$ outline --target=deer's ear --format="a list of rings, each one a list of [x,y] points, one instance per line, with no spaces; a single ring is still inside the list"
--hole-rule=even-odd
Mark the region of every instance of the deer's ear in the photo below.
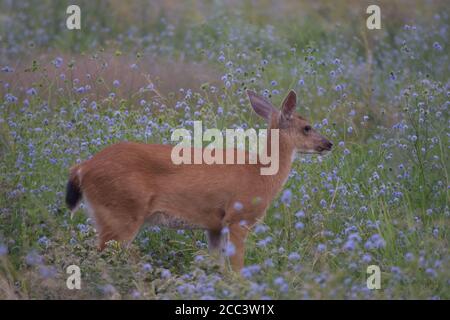
[[[297,99],[296,94],[292,89],[288,94],[284,100],[282,104],[282,116],[286,119],[290,119],[296,108],[297,103]]]
[[[258,115],[262,117],[267,121],[270,121],[272,113],[277,111],[269,101],[253,92],[254,91],[246,90],[247,94],[250,100],[250,102],[253,108]]]

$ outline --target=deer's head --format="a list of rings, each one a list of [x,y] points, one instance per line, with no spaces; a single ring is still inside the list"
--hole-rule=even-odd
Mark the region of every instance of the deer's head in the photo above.
[[[280,140],[282,138],[292,144],[297,151],[301,153],[315,153],[322,154],[331,150],[333,143],[313,129],[309,122],[295,112],[297,101],[296,93],[291,90],[286,97],[283,102],[280,110],[276,108],[268,101],[264,98],[251,91],[247,91],[251,104],[256,113],[262,117],[268,122],[270,129],[279,129]]]

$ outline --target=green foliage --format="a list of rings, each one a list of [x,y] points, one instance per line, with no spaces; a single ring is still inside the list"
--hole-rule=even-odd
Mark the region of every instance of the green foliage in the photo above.
[[[0,298],[67,298],[204,299],[208,298],[359,299],[449,299],[449,173],[448,152],[449,97],[448,14],[437,5],[405,10],[415,18],[413,26],[400,24],[401,19],[384,21],[385,29],[371,33],[360,26],[364,19],[324,2],[315,10],[308,6],[304,20],[265,1],[253,11],[251,0],[232,7],[220,2],[200,3],[189,1],[172,8],[161,1],[144,10],[144,1],[135,1],[142,11],[134,11],[118,2],[80,1],[84,16],[83,33],[64,30],[64,3],[50,1],[2,2],[1,10],[15,19],[2,19],[0,68],[0,212]],[[146,227],[127,249],[111,242],[104,252],[97,252],[94,226],[82,208],[72,219],[63,202],[68,169],[106,146],[123,140],[169,144],[172,128],[192,128],[192,121],[201,119],[207,128],[266,127],[249,106],[244,89],[254,89],[279,105],[288,89],[295,89],[299,97],[298,113],[308,118],[315,128],[334,142],[334,151],[326,157],[300,155],[295,162],[288,182],[247,241],[246,267],[241,277],[221,268],[208,256],[205,237],[201,231],[180,231]],[[67,290],[65,268],[74,263],[82,269],[82,290]],[[366,268],[373,263],[382,269],[382,290],[369,291],[366,286]],[[152,58],[166,67],[156,76],[144,63]],[[191,67],[204,64],[190,75],[175,68],[181,64]],[[185,78],[188,87],[172,85]],[[391,18],[400,12],[385,10]]]

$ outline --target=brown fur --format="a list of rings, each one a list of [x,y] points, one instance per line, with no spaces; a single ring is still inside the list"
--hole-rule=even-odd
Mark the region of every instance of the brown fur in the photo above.
[[[113,145],[102,150],[92,158],[72,168],[70,176],[80,187],[84,199],[90,206],[99,234],[99,248],[104,249],[106,241],[115,240],[126,243],[132,242],[144,222],[178,228],[200,228],[208,231],[210,247],[213,251],[219,249],[222,242],[221,231],[226,225],[229,229],[229,239],[235,247],[235,254],[230,257],[232,268],[239,271],[244,265],[244,242],[251,227],[264,215],[272,200],[281,189],[291,169],[293,152],[297,149],[307,151],[332,148],[323,145],[329,142],[318,134],[305,135],[302,128],[307,124],[306,120],[284,110],[280,113],[274,109],[269,119],[272,128],[284,127],[280,129],[279,172],[274,175],[260,175],[261,164],[225,164],[221,165],[193,164],[174,165],[171,160],[171,151],[174,146],[125,142]],[[243,206],[241,211],[235,208],[235,202],[240,202]],[[240,224],[245,219],[246,225]]]

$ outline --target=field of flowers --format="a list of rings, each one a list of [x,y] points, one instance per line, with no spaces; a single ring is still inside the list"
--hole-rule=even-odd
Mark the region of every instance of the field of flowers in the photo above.
[[[450,63],[449,59],[450,17],[445,1],[379,1],[382,12],[382,30],[366,29],[366,1],[362,1],[283,1],[117,1],[79,1],[82,14],[82,30],[70,31],[65,28],[67,2],[33,0],[0,2],[0,298],[5,299],[233,299],[450,299],[449,215]],[[207,128],[265,127],[251,109],[244,89],[253,89],[278,104],[290,88],[299,96],[299,112],[336,145],[329,157],[298,156],[284,189],[247,241],[246,266],[240,275],[222,271],[208,254],[205,235],[200,231],[169,230],[156,227],[144,228],[127,250],[112,242],[103,252],[96,251],[96,233],[82,207],[72,220],[63,200],[69,167],[113,143],[124,140],[169,144],[171,131],[176,128],[192,129],[193,120],[202,120]],[[66,268],[75,263],[82,271],[82,290],[68,290]],[[369,290],[366,285],[368,265],[378,265],[381,270],[381,290]]]

